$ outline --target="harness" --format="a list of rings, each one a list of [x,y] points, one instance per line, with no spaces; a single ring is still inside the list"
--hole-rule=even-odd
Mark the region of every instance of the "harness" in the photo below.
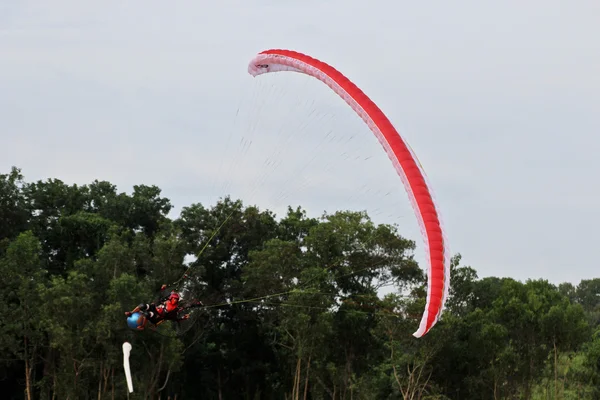
[[[181,311],[185,309],[179,305],[179,294],[174,291],[172,291],[169,296],[163,297],[159,299],[159,305],[154,307],[156,311],[158,317],[163,320],[177,320],[177,314]],[[176,300],[174,305],[172,300]]]
[[[167,320],[170,320],[179,322],[178,317],[179,313],[187,309],[203,306],[202,302],[197,300],[185,306],[182,306],[179,301],[181,296],[173,289],[168,295],[164,296],[162,295],[167,288],[163,287],[155,303],[140,305],[149,322],[155,325],[158,325]]]

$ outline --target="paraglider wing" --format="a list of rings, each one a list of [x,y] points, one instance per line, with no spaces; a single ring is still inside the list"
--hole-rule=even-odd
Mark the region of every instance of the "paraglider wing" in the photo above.
[[[426,307],[418,329],[413,335],[418,338],[427,333],[437,321],[441,314],[449,291],[450,265],[449,251],[438,211],[424,171],[411,149],[399,134],[390,121],[373,101],[346,77],[330,65],[304,54],[288,50],[273,49],[261,52],[249,63],[248,72],[253,76],[272,72],[289,71],[303,73],[320,80],[346,101],[365,122],[381,143],[401,178],[407,191],[423,234],[428,264],[428,283]]]

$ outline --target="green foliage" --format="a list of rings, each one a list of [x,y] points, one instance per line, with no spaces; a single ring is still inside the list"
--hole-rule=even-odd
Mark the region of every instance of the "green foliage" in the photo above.
[[[443,317],[429,334],[417,340],[413,336],[425,304],[426,277],[413,258],[415,243],[401,236],[396,226],[374,224],[365,212],[339,211],[311,219],[301,208],[291,209],[280,219],[271,213],[226,197],[211,207],[196,203],[184,208],[175,221],[166,217],[172,206],[156,186],[135,186],[131,194],[119,193],[110,182],[95,181],[88,185],[69,185],[55,179],[27,184],[19,169],[0,176],[0,350],[0,392],[7,398],[58,398],[105,399],[126,397],[121,347],[124,340],[134,345],[131,360],[135,391],[131,398],[287,399],[593,399],[600,398],[600,278],[555,286],[542,279],[519,282],[510,278],[478,277],[475,269],[461,264],[460,254],[452,259],[451,291]],[[201,299],[206,305],[192,310],[190,319],[179,324],[164,323],[155,330],[133,331],[126,326],[124,313],[139,304],[155,301],[161,284],[173,282],[185,300]]]

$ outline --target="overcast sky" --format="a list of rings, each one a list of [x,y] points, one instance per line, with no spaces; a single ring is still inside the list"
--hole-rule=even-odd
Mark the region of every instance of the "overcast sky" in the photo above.
[[[447,2],[324,0],[280,1],[265,0],[213,1],[23,1],[0,2],[0,173],[7,173],[12,165],[22,168],[27,180],[58,178],[68,183],[89,184],[93,179],[109,180],[128,193],[134,184],[157,184],[173,202],[175,217],[183,205],[214,200],[227,192],[279,212],[286,204],[303,205],[313,214],[344,208],[366,209],[380,222],[399,223],[401,233],[421,244],[419,231],[402,186],[383,150],[346,105],[318,81],[290,73],[252,78],[247,73],[247,63],[257,52],[270,48],[286,48],[306,52],[335,66],[352,79],[384,110],[417,154],[436,193],[452,249],[483,276],[510,276],[521,280],[544,277],[555,283],[599,277],[600,173],[600,1],[557,1]]]

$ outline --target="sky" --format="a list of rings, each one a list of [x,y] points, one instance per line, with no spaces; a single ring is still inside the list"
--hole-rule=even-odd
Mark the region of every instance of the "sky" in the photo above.
[[[218,2],[105,0],[101,2],[26,0],[0,3],[0,174],[19,166],[28,181],[57,177],[67,183],[87,184],[96,179],[110,181],[127,193],[137,184],[158,185],[173,204],[175,218],[182,207],[197,202],[213,202],[225,193],[282,213],[288,204],[301,205],[313,214],[347,208],[365,209],[379,222],[399,223],[400,232],[422,248],[418,226],[402,185],[383,150],[348,107],[323,84],[298,74],[286,73],[251,78],[246,65],[256,53],[269,48],[285,48],[305,52],[335,66],[360,86],[390,118],[418,156],[433,187],[453,253],[461,253],[463,263],[477,269],[479,276],[508,276],[520,280],[544,278],[554,283],[579,281],[600,276],[596,259],[600,238],[600,186],[597,179],[600,166],[600,1],[590,0],[571,2],[544,0],[490,2],[462,1],[445,2],[326,0],[315,1],[223,0]]]

